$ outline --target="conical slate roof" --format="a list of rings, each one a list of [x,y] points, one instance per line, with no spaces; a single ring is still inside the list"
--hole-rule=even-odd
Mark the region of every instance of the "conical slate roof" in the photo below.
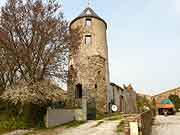
[[[96,17],[100,18],[93,10],[92,8],[88,7],[84,10],[83,11],[78,17],[81,17],[88,16]]]
[[[107,25],[105,21],[95,13],[93,9],[89,7],[88,7],[86,8],[85,8],[81,14],[73,20],[72,21],[70,24],[70,25],[77,20],[84,17],[92,17],[100,20],[105,23],[105,24],[107,28]]]

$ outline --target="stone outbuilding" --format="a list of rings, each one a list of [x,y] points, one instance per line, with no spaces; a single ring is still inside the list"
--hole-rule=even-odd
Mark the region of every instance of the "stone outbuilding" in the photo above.
[[[137,96],[136,92],[131,85],[128,85],[126,88],[126,85],[123,85],[123,88],[118,85],[117,85],[113,83],[110,84],[110,90],[111,88],[109,96],[111,103],[110,101],[111,107],[112,103],[113,104],[117,106],[119,112],[128,113],[135,113],[137,112],[136,97]]]

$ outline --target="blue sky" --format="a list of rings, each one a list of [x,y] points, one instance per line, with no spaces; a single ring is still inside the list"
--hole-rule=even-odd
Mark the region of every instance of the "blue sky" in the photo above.
[[[174,88],[180,86],[180,0],[106,0],[92,0],[91,5],[98,15],[105,19],[108,25],[108,32],[107,30],[108,38],[109,53],[110,73],[110,77],[111,81],[120,85],[125,84],[131,83],[137,91],[151,94],[155,94],[168,89]],[[59,0],[63,5],[64,12],[65,16],[68,20],[72,20],[75,17],[85,8],[87,4],[87,0]],[[1,6],[5,0],[0,0]]]

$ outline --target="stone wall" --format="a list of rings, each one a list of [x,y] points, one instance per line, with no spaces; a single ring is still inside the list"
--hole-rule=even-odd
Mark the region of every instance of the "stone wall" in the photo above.
[[[147,111],[141,114],[141,125],[142,125],[141,129],[142,135],[151,135],[152,127],[153,119],[154,115],[153,117],[153,111]]]
[[[130,114],[124,115],[125,119],[124,126],[123,124],[124,128],[124,135],[132,135],[134,134],[130,132],[133,130],[134,130],[130,125],[132,123],[137,123],[137,128],[139,129],[135,129],[138,130],[138,135],[151,135],[152,129],[152,124],[154,115],[155,116],[153,112],[154,112],[153,110],[149,110],[149,111],[144,112],[141,114]]]

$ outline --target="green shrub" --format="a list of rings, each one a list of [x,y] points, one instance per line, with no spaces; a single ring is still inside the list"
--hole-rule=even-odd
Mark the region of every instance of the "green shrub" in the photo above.
[[[105,122],[101,120],[97,122],[98,123],[92,126],[93,127],[97,127],[103,123]]]
[[[8,120],[0,121],[0,129],[10,130],[11,129],[15,129],[16,128],[15,124],[16,126],[16,122],[13,118],[12,120]]]
[[[125,122],[124,120],[121,120],[117,126],[117,130],[115,130],[119,133],[123,132],[124,130],[124,126],[123,126]]]
[[[122,113],[120,112],[107,113],[103,113],[97,112],[96,115],[96,120],[100,120],[105,118],[110,119],[110,117],[113,117],[112,120],[117,120],[122,118]]]
[[[66,128],[77,127],[85,123],[84,121],[73,121],[71,122],[70,122],[64,125]]]
[[[179,111],[180,105],[180,97],[177,95],[170,95],[169,98],[173,103],[175,105],[176,111]]]
[[[27,119],[22,115],[19,116],[13,117],[9,117],[9,118],[5,120],[1,120],[0,123],[0,129],[8,130],[19,129],[25,129],[31,127],[31,124],[25,120]]]
[[[44,119],[45,109],[38,107],[24,107],[26,108],[16,109],[12,108],[8,109],[4,109],[3,111],[0,111],[0,134],[2,130],[5,131],[13,130],[16,129],[20,129],[35,128],[41,128],[45,127]],[[33,118],[32,114],[34,114],[35,117]],[[18,110],[20,111],[17,111]]]
[[[1,100],[0,102],[0,134],[5,131],[10,131],[16,129],[20,129],[37,128],[43,128],[45,127],[44,116],[46,112],[46,107],[42,107],[35,105],[26,105],[22,107],[23,106],[16,105],[16,106],[11,104],[1,103]]]
[[[107,118],[107,114],[97,112],[96,115],[96,120],[100,120],[105,118],[106,116]]]
[[[107,119],[107,120],[112,121],[114,121],[122,119],[122,116],[112,116],[108,118]]]

